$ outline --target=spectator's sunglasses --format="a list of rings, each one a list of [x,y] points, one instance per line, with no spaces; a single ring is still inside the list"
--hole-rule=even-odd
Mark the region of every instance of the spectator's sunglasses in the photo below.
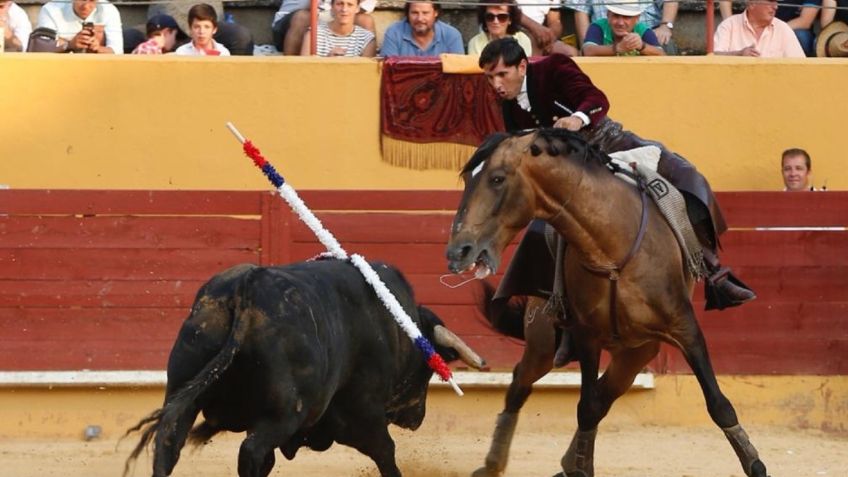
[[[509,18],[509,13],[501,13],[497,14],[491,13],[486,13],[484,17],[486,22],[492,22],[496,19],[501,23],[505,23]]]

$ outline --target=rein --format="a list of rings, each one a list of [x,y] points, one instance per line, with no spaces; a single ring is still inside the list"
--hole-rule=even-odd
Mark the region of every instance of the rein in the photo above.
[[[617,285],[624,268],[636,253],[640,246],[644,236],[646,228],[648,213],[646,186],[641,176],[636,176],[638,179],[637,183],[640,193],[642,210],[639,228],[637,235],[627,255],[618,263],[611,266],[600,267],[584,263],[582,263],[583,267],[594,274],[607,277],[611,283],[610,294],[610,322],[613,340],[620,340],[617,312]]]

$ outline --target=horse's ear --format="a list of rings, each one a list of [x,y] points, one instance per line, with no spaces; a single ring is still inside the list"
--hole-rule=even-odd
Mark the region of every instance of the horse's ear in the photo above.
[[[542,150],[537,144],[533,143],[534,144],[531,144],[529,150],[530,148],[531,155],[535,157],[539,156],[542,152]]]

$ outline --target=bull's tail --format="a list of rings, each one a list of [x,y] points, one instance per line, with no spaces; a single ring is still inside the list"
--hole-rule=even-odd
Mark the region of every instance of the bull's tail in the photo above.
[[[523,318],[527,303],[526,298],[502,299],[493,300],[495,292],[495,288],[486,282],[482,282],[482,292],[478,298],[478,309],[492,327],[498,332],[507,336],[523,340],[524,334]]]
[[[167,396],[164,406],[144,418],[126,432],[124,438],[132,432],[141,431],[141,437],[138,443],[126,461],[123,475],[126,476],[132,464],[144,449],[148,447],[151,441],[155,441],[153,474],[155,477],[169,475],[176,463],[179,453],[185,442],[190,427],[199,411],[195,403],[201,394],[220,378],[230,365],[244,340],[249,320],[242,319],[241,304],[241,293],[250,271],[242,275],[234,294],[235,298],[230,307],[231,319],[230,332],[225,343],[216,355],[190,380],[174,392]],[[199,441],[193,439],[194,444]]]

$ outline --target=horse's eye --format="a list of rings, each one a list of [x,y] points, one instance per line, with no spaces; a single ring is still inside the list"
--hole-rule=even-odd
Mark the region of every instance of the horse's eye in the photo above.
[[[490,178],[490,180],[491,184],[496,185],[500,185],[505,181],[505,177],[500,175],[495,175]]]

